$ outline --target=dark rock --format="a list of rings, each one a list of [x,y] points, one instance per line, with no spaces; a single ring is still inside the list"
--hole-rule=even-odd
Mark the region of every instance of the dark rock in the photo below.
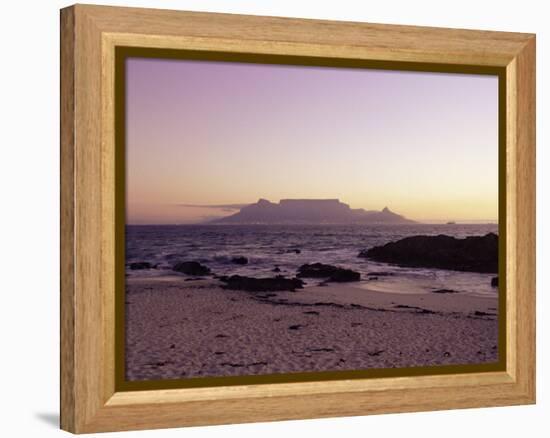
[[[173,266],[172,270],[174,271],[183,273],[188,275],[199,276],[203,276],[211,274],[211,272],[209,268],[195,261],[189,261],[187,262],[180,262]]]
[[[472,315],[477,316],[495,316],[497,315],[493,313],[489,313],[481,311],[476,311],[472,313],[474,314]]]
[[[394,305],[394,308],[405,309],[420,309],[420,308],[416,306],[412,306],[400,304],[396,305]]]
[[[332,274],[327,281],[336,282],[351,282],[360,280],[360,273],[352,270],[346,269],[339,269]]]
[[[394,305],[394,308],[399,309],[410,309],[415,311],[415,313],[424,314],[433,314],[438,313],[431,310],[423,308],[416,306],[404,305],[400,304],[398,305]],[[380,309],[378,310],[383,310],[381,309]]]
[[[297,278],[293,278],[289,279],[282,276],[263,278],[255,278],[236,275],[233,275],[221,281],[227,283],[223,286],[225,289],[249,291],[252,292],[277,291],[294,291],[303,287],[303,281]]]
[[[494,287],[498,287],[498,277],[493,277],[491,280],[491,286]]]
[[[290,249],[286,250],[286,253],[291,253],[300,254],[301,252],[301,250],[296,248],[292,249]]]
[[[276,267],[271,271],[276,273],[281,272],[281,270],[278,266],[274,266]]]
[[[375,271],[367,273],[367,276],[373,276],[377,277],[386,276],[392,276],[395,274],[391,272],[376,272]]]
[[[268,299],[273,297],[277,297],[279,295],[276,293],[266,293],[264,294],[258,294],[257,297],[259,298]]]
[[[153,265],[151,263],[147,262],[134,262],[129,264],[129,269],[134,270],[138,270],[153,269]]]
[[[302,278],[324,278],[331,282],[345,282],[360,281],[360,273],[352,270],[321,263],[314,263],[312,264],[306,264],[299,267],[297,277]]]
[[[224,366],[228,366],[234,368],[238,368],[256,366],[262,365],[265,366],[269,364],[265,361],[257,361],[259,362],[245,363],[239,363],[223,362],[219,365]]]
[[[236,256],[231,259],[231,262],[235,264],[244,265],[248,264],[248,260],[246,257],[242,256]]]
[[[409,237],[361,252],[358,256],[381,262],[396,264],[401,266],[437,268],[460,271],[488,273],[498,273],[498,236],[492,232],[484,236],[472,236],[462,239],[444,235],[432,236],[415,236]]]
[[[436,289],[438,290],[433,290],[432,293],[443,294],[449,294],[458,293],[458,291],[450,289]]]
[[[234,368],[239,368],[247,366],[244,364],[236,363],[224,362],[223,362],[219,365],[224,366],[228,366]]]
[[[292,325],[287,328],[290,330],[298,330],[303,327],[303,325],[297,324],[296,325]]]

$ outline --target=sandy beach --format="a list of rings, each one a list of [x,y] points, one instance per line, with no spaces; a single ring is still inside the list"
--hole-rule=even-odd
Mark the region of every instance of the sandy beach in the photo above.
[[[502,210],[499,193],[498,78],[493,75],[457,75],[360,69],[265,65],[236,62],[211,62],[131,58],[126,64],[127,90],[124,239],[126,343],[125,363],[127,380],[144,380],[409,367],[498,363],[498,350],[499,250]]]
[[[223,283],[213,279],[191,280],[176,275],[154,278],[128,278],[126,286],[126,371],[128,380],[174,379],[191,377],[251,375],[315,371],[327,371],[457,364],[478,364],[496,362],[498,358],[498,298],[452,293],[400,293],[376,290],[376,282],[363,281],[354,283],[307,287],[295,292],[247,292],[222,289]]]

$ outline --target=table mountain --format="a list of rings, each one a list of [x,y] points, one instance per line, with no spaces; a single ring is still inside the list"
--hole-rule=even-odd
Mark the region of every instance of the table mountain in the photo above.
[[[359,209],[353,209],[347,204],[341,202],[337,199],[283,199],[277,204],[261,198],[258,202],[244,207],[238,212],[230,216],[216,219],[210,222],[220,224],[398,224],[415,223],[408,219],[391,211],[387,207],[380,211]]]

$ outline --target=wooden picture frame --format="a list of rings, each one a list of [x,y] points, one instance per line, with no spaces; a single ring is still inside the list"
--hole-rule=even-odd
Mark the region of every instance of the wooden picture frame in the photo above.
[[[535,403],[535,35],[527,34],[295,19],[83,5],[77,5],[61,10],[61,429],[77,433],[340,416],[524,404]],[[506,355],[502,370],[430,375],[333,379],[329,381],[310,381],[125,391],[116,384],[115,290],[116,286],[116,165],[115,95],[116,47],[148,48],[267,55],[392,63],[396,68],[412,69],[419,65],[436,64],[450,70],[491,68],[503,78],[505,161],[501,161],[504,190],[500,199],[504,206],[506,259],[502,263],[506,273],[505,333]]]

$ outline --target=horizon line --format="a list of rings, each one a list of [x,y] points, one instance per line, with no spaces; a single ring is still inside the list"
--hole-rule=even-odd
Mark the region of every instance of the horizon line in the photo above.
[[[498,225],[498,219],[478,220],[460,220],[450,221],[442,219],[422,220],[413,219],[417,224],[403,223],[373,223],[369,224],[353,223],[278,223],[240,223],[236,224],[228,223],[213,223],[209,221],[198,222],[160,223],[125,223],[125,226],[174,226],[197,225],[226,226],[245,226],[256,225],[279,226],[283,225],[290,226],[296,225],[299,226],[323,226],[346,225],[383,226],[403,226],[426,225]]]

